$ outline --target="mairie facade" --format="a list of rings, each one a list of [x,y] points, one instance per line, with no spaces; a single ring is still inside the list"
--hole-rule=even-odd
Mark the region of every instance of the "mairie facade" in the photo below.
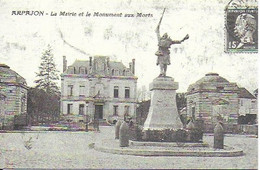
[[[61,112],[67,121],[80,122],[84,122],[88,116],[92,121],[94,118],[108,120],[114,117],[121,117],[128,116],[135,117],[136,103],[137,78],[135,75],[135,60],[133,59],[128,68],[120,62],[110,61],[109,57],[101,56],[89,57],[89,61],[77,60],[71,65],[67,67],[67,61],[64,55],[63,62],[63,72],[61,75]]]

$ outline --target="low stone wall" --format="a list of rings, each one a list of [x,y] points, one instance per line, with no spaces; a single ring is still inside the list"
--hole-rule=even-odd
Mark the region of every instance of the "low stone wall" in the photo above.
[[[242,156],[244,151],[240,149],[227,146],[224,146],[224,149],[215,149],[203,143],[179,143],[151,142],[140,142],[130,141],[130,146],[128,147],[120,147],[119,142],[120,141],[112,139],[107,139],[100,142],[95,143],[94,148],[95,150],[108,153],[127,155],[142,156],[176,156],[178,157],[183,156],[187,156],[192,157],[190,156],[201,157],[229,157]]]
[[[258,125],[248,125],[232,124],[224,124],[223,128],[224,128],[225,133],[242,134],[252,134],[257,135],[258,133]],[[204,128],[203,129],[204,133],[213,133],[214,131],[214,125],[210,124],[204,124]]]
[[[173,129],[155,130],[143,130],[143,127],[141,126],[134,125],[129,127],[129,136],[130,140],[139,141],[144,141],[163,142],[197,142],[202,141],[203,136],[203,132],[200,130],[196,128],[191,130],[185,129],[171,130]]]
[[[239,132],[242,133],[249,134],[253,134],[258,135],[258,125],[239,125],[238,128]]]

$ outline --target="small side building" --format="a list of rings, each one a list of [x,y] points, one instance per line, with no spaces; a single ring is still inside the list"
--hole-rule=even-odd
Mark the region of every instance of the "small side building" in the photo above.
[[[3,125],[4,118],[5,112],[5,100],[6,96],[1,93],[0,94],[0,119],[1,117],[0,123],[0,127],[4,126]]]
[[[118,117],[130,116],[135,117],[137,99],[136,95],[137,85],[137,78],[135,75],[135,60],[133,59],[128,68],[120,62],[110,61],[109,57],[103,56],[95,56],[94,58],[90,57],[89,60],[77,60],[71,65],[67,67],[67,61],[65,56],[63,60],[63,72],[61,75],[61,112],[62,114],[68,122],[82,122],[86,121],[86,117],[92,119],[96,118],[106,120],[111,120]]]
[[[193,84],[189,86],[187,94],[187,113],[191,118],[196,119],[200,118],[200,119],[204,120],[205,128],[208,131],[213,131],[213,129],[218,117],[222,118],[225,124],[237,124],[239,113],[239,89],[236,83],[232,83],[220,76],[216,73],[208,73],[202,78]]]
[[[216,73],[208,73],[202,78],[193,84],[189,86],[187,94],[187,115],[193,119],[202,119],[204,122],[204,131],[212,132],[215,125],[219,118],[222,120],[225,125],[226,132],[238,132],[238,125],[245,124],[255,124],[257,121],[257,101],[256,97],[251,94],[248,90],[244,88],[238,87],[236,83],[230,82]]]
[[[255,124],[257,119],[258,110],[257,105],[257,98],[248,91],[247,89],[243,88],[239,88],[239,116],[238,123],[241,124]]]
[[[28,88],[25,79],[19,75],[19,74],[14,71],[10,69],[10,67],[4,64],[0,64],[0,100],[1,104],[0,109],[0,118],[2,126],[1,128],[8,129],[13,129],[15,125],[14,119],[19,116],[24,114],[26,118],[27,110],[27,92]]]

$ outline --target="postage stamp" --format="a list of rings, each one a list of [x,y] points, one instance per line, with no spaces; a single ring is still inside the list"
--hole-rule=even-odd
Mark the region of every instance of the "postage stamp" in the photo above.
[[[247,52],[252,53],[258,52],[258,7],[256,6],[231,6],[226,8],[226,35],[225,40],[226,38],[225,47],[225,52]]]

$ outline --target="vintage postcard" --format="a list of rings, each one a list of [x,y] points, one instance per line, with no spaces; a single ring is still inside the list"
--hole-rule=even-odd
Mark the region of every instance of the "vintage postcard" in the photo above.
[[[117,0],[0,0],[0,165],[0,169],[179,169],[258,169],[258,163],[258,1],[252,0]]]

